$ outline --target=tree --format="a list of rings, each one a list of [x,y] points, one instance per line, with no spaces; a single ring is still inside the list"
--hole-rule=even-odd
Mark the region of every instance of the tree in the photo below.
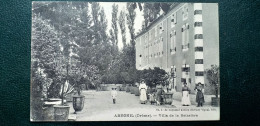
[[[134,3],[132,3],[128,2],[127,5],[127,12],[128,10],[127,16],[127,20],[128,28],[130,32],[130,36],[131,40],[130,38],[130,43],[132,47],[135,47],[135,43],[134,40],[135,34],[134,23],[136,15],[135,8],[136,4]]]
[[[218,99],[218,94],[219,90],[218,92],[219,86],[219,66],[215,65],[211,65],[211,68],[210,69],[206,69],[205,71],[206,77],[210,84],[211,85],[215,87],[215,94]]]
[[[37,15],[33,15],[32,22],[32,59],[34,59],[33,65],[34,63],[38,64],[33,68],[36,75],[40,72],[42,79],[41,78],[43,90],[44,96],[45,94],[47,99],[49,97],[53,97],[57,96],[58,92],[59,91],[54,91],[53,94],[49,94],[50,90],[54,90],[53,87],[59,86],[63,77],[64,77],[64,72],[59,69],[65,65],[60,61],[63,60],[62,53],[58,37],[58,33],[54,28],[54,27],[50,25],[48,21],[44,20],[39,16]]]
[[[100,39],[101,41],[101,37],[100,30],[101,32],[100,25],[99,17],[100,11],[100,6],[98,2],[92,2],[91,7],[91,11],[93,22],[93,23],[94,39],[92,43],[95,45],[99,45],[101,43]]]
[[[145,80],[146,84],[150,87],[154,87],[158,84],[162,84],[164,87],[164,85],[168,85],[168,79],[169,77],[166,71],[157,67],[154,67],[154,69],[148,68],[150,69],[145,69],[141,71],[138,71],[140,78],[138,78],[138,80],[143,79]]]
[[[145,28],[147,27],[149,22],[153,22],[155,19],[159,17],[160,13],[160,3],[144,3],[144,7],[142,8],[144,8],[143,12],[144,22],[145,22],[144,26]]]
[[[100,13],[99,12],[100,20],[100,25],[101,29],[100,27],[100,33],[102,37],[101,36],[102,41],[102,45],[103,44],[107,46],[107,38],[108,38],[106,33],[107,27],[107,21],[106,16],[104,10],[104,9],[102,6]]]
[[[121,11],[119,17],[119,24],[121,31],[122,38],[123,48],[125,48],[126,44],[126,32],[125,21],[126,15],[125,17],[125,12],[123,11]]]
[[[114,40],[113,40],[115,45],[116,51],[118,48],[118,29],[117,25],[118,21],[117,15],[118,11],[118,5],[115,4],[115,2],[112,6],[112,24],[113,34]]]
[[[144,28],[146,28],[147,27],[149,22],[153,22],[155,20],[160,16],[160,12],[163,11],[165,13],[166,13],[170,10],[170,6],[175,3],[159,2],[155,2],[153,3],[144,3],[143,11],[144,15],[143,13],[144,21]]]

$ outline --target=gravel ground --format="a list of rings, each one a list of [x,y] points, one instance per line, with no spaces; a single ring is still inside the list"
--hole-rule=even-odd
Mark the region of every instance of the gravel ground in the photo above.
[[[173,109],[180,108],[188,109],[193,108],[197,108],[194,104],[190,106],[182,106],[180,100],[176,99],[177,100],[173,100],[174,106],[168,105],[159,105],[161,106],[153,105],[149,104],[151,103],[141,104],[139,102],[139,96],[136,96],[133,94],[128,93],[124,91],[118,91],[118,95],[117,99],[116,104],[113,104],[112,99],[110,93],[110,91],[83,91],[82,94],[85,95],[85,102],[84,107],[82,111],[77,113],[76,118],[77,121],[110,121],[108,120],[114,121],[118,120],[120,121],[127,120],[131,120],[135,121],[140,120],[170,120],[167,118],[159,118],[159,114],[163,112],[160,111],[164,111],[163,113],[169,114],[169,112],[165,112]],[[132,114],[136,117],[129,118],[131,117],[127,117],[115,118],[118,114]],[[153,117],[137,117],[138,115],[142,116],[143,115],[149,115]],[[71,108],[70,113],[72,114],[74,111],[71,103],[70,102]],[[212,108],[211,106],[207,105],[206,105],[202,108]],[[182,118],[178,118],[177,120],[182,120]],[[193,100],[193,96],[191,96],[191,100]],[[217,106],[217,111],[219,111],[219,109]],[[177,93],[176,93],[176,95],[181,95]],[[175,120],[176,118],[172,119]],[[173,96],[176,97],[178,96]],[[199,119],[202,120],[204,119]]]

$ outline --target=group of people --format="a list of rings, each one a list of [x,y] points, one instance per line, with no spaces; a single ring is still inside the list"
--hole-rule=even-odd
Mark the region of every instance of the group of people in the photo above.
[[[165,92],[163,89],[163,86],[161,84],[156,86],[156,90],[155,94],[149,94],[149,100],[151,103],[151,105],[154,101],[157,105],[158,104],[162,103],[163,95],[164,91]],[[196,96],[197,107],[202,107],[204,102],[205,102],[204,97],[204,89],[202,84],[200,83],[199,83],[195,86]],[[190,98],[189,93],[190,95],[191,90],[190,89],[187,85],[187,83],[184,83],[182,89],[182,98],[181,102],[183,106],[187,106],[191,105]],[[142,104],[146,104],[147,100],[147,85],[146,85],[144,80],[142,80],[139,86],[140,96],[140,103]],[[112,88],[111,94],[113,101],[114,105],[116,103],[116,99],[117,95],[116,88]],[[173,103],[172,104],[173,106]]]
[[[202,107],[204,102],[205,102],[204,97],[204,90],[203,85],[199,82],[195,87],[195,89],[194,89],[196,92],[196,102],[198,103],[197,106],[198,107],[202,106],[200,107]],[[191,90],[189,88],[187,85],[187,83],[184,83],[184,86],[182,88],[182,104],[183,106],[187,106],[191,105],[190,99],[189,95]]]

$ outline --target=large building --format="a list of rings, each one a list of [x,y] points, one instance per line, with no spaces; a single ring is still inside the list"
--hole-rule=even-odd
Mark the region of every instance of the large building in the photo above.
[[[218,5],[215,3],[174,3],[168,13],[161,16],[153,22],[149,24],[147,28],[136,36],[136,68],[140,70],[157,67],[160,67],[168,72],[173,71],[175,75],[174,81],[177,91],[181,91],[182,86],[183,82],[187,82],[189,87],[194,90],[195,84],[200,82],[203,84],[207,83],[206,76],[204,75],[204,71],[214,64],[219,65],[219,44],[218,21]]]

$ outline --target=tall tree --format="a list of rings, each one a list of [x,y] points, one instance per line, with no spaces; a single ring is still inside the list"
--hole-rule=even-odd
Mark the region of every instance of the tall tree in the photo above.
[[[34,60],[31,64],[35,64],[32,69],[36,73],[33,73],[37,75],[38,73],[42,74],[40,76],[44,79],[40,80],[42,81],[43,93],[44,94],[48,97],[54,97],[58,95],[58,90],[54,91],[53,94],[49,94],[50,90],[54,90],[55,87],[60,85],[62,78],[64,78],[64,72],[60,69],[66,64],[63,64],[62,50],[59,41],[57,34],[59,33],[54,29],[54,27],[50,25],[48,21],[42,19],[40,16],[34,15],[32,19],[32,59]],[[38,71],[43,71],[41,72]]]
[[[169,11],[170,7],[173,3],[168,3],[164,2],[158,3],[160,2],[157,2],[153,3],[144,3],[143,8],[143,16],[145,21],[144,22],[144,28],[146,28],[147,27],[149,22],[153,22],[155,20],[159,17],[161,11],[164,11],[162,12],[167,13]]]
[[[127,16],[127,20],[128,28],[130,32],[130,39],[131,37],[130,43],[133,48],[135,45],[134,39],[135,35],[135,31],[134,24],[136,23],[134,23],[136,15],[135,8],[136,4],[134,3],[132,3],[128,2],[127,5],[127,12],[128,10]]]
[[[123,48],[126,46],[126,34],[125,19],[126,19],[125,12],[123,11],[121,11],[119,17],[119,24],[121,31],[122,38]]]
[[[144,3],[143,11],[144,21],[145,22],[144,26],[145,28],[147,27],[149,22],[151,22],[157,18],[159,16],[160,12],[160,3]]]
[[[112,6],[112,26],[114,37],[115,48],[118,49],[118,26],[117,28],[118,19],[117,15],[118,11],[118,5],[114,3]]]
[[[101,41],[101,37],[100,30],[101,32],[100,25],[99,17],[100,9],[100,4],[97,2],[92,2],[91,7],[91,11],[93,20],[93,24],[94,38],[93,43],[94,45],[98,45],[101,43],[100,39]]]
[[[100,33],[102,37],[102,44],[108,43],[107,42],[107,33],[106,35],[107,27],[107,21],[106,16],[104,10],[104,9],[102,6],[100,13],[99,12],[100,22],[99,20],[100,24],[101,29],[100,27]]]

